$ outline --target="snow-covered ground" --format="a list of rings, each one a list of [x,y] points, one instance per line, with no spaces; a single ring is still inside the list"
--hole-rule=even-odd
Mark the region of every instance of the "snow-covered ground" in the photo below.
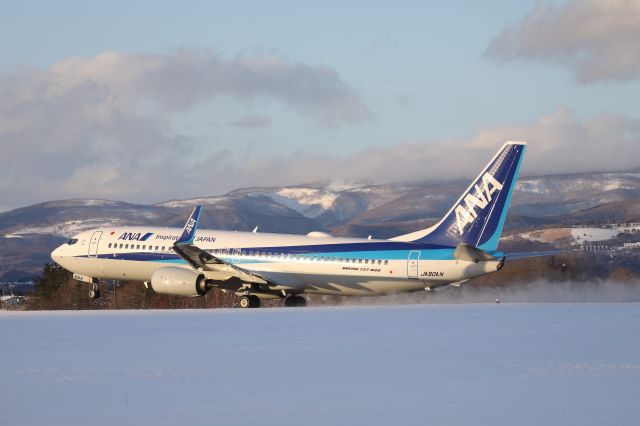
[[[564,239],[570,239],[573,244],[581,244],[585,242],[610,240],[616,237],[620,231],[617,227],[609,228],[577,227],[575,228],[550,228],[528,232],[520,234],[521,237],[529,240],[550,243],[554,243],[559,240]],[[508,237],[503,237],[503,240],[508,240]]]
[[[637,425],[640,420],[637,403],[640,386],[640,304],[631,303],[603,304],[496,304],[241,310],[113,312],[0,313],[2,368],[0,372],[0,425],[410,425]]]
[[[327,191],[315,188],[291,187],[283,188],[275,192],[260,194],[270,197],[276,202],[289,208],[309,218],[316,218],[331,208],[335,200],[340,195],[337,192]]]
[[[156,204],[158,206],[168,207],[173,208],[177,208],[192,207],[197,204],[203,204],[201,205],[211,206],[219,203],[225,200],[225,196],[221,196],[217,197],[211,197],[195,198],[184,200],[172,200]]]
[[[5,238],[22,238],[22,236],[32,234],[47,234],[65,237],[68,238],[78,233],[88,230],[100,227],[112,227],[119,226],[120,218],[94,218],[92,219],[66,221],[52,225],[23,227],[3,236]]]
[[[618,233],[618,229],[594,228],[571,228],[571,234],[574,240],[579,242],[590,241],[599,241],[608,240],[615,237]]]

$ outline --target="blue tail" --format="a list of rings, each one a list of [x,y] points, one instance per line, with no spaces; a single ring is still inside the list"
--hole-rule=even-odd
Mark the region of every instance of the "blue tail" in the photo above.
[[[394,240],[399,240],[447,246],[456,246],[461,243],[469,244],[484,250],[496,250],[500,238],[526,146],[526,142],[506,142],[494,157],[456,202],[440,222],[431,228],[394,238]]]

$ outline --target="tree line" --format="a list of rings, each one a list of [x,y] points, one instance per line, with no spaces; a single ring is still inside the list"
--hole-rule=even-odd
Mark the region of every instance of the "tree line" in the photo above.
[[[90,284],[75,280],[70,272],[54,263],[46,263],[43,268],[41,276],[35,281],[34,292],[27,298],[26,310],[90,310],[113,309],[200,309],[230,307],[234,306],[237,300],[235,294],[212,290],[202,297],[189,298],[156,294],[153,290],[146,288],[142,282],[125,281],[109,281],[100,283],[101,297],[97,299],[91,299],[88,294]]]

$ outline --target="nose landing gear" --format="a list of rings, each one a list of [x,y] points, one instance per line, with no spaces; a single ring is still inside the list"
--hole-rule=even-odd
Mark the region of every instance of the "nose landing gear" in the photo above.
[[[254,295],[244,295],[240,297],[239,302],[239,307],[244,309],[245,308],[259,308],[260,306],[260,298]]]
[[[100,291],[97,283],[93,283],[92,285],[92,289],[91,290],[90,289],[88,294],[90,299],[97,299],[101,296],[101,292]]]

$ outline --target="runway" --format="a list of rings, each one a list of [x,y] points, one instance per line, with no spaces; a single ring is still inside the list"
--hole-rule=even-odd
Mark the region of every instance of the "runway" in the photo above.
[[[363,425],[457,425],[480,424],[502,425],[603,424],[630,425],[638,423],[637,399],[640,386],[640,303],[566,304],[497,304],[384,306],[288,309],[169,311],[51,312],[0,313],[0,330],[3,366],[0,372],[0,424],[5,425]]]

